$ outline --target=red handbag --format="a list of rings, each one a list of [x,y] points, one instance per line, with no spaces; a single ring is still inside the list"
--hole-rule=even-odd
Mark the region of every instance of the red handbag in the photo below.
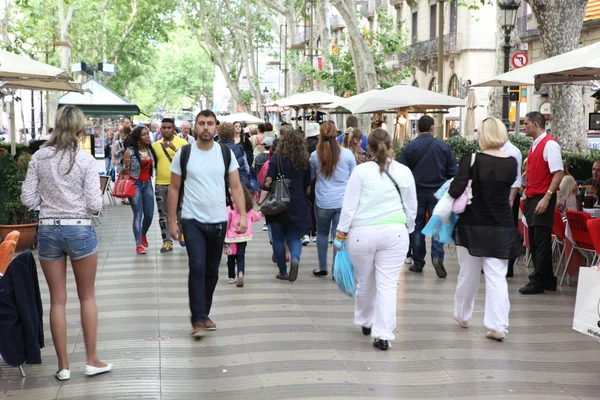
[[[113,197],[125,199],[134,197],[136,193],[136,188],[133,179],[128,175],[123,176],[119,176],[116,181],[113,188],[112,193]]]

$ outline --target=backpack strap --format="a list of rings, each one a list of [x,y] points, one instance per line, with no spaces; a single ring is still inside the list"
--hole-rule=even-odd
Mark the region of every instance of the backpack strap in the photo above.
[[[185,181],[187,174],[187,166],[190,156],[191,152],[191,148],[189,144],[181,147],[180,152],[181,150],[180,160],[181,178],[181,182],[179,192],[179,204],[178,208],[180,208],[183,202],[184,187]]]
[[[223,159],[225,168],[224,175],[225,186],[226,198],[226,204],[233,210],[233,204],[229,190],[228,190],[230,186],[228,177],[231,160],[231,149],[225,144],[218,142],[219,146],[220,144]]]

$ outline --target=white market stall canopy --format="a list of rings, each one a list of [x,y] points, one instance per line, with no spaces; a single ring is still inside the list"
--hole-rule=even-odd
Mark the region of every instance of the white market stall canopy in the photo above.
[[[9,89],[44,90],[67,91],[82,91],[80,85],[72,81],[71,77],[63,70],[59,68],[34,60],[25,56],[19,55],[0,49],[0,88]]]
[[[588,80],[600,80],[600,42],[565,53],[561,54],[497,76],[489,80],[471,85],[476,87],[499,86],[513,86],[524,85],[531,86],[535,85],[538,90],[543,84],[555,84],[566,83],[587,84]]]
[[[300,93],[281,99],[272,102],[268,104],[269,106],[276,105],[282,107],[302,108],[303,107],[318,107],[343,100],[342,97],[319,91],[312,91],[310,92]]]
[[[235,113],[223,116],[218,116],[219,122],[228,122],[232,123],[237,122],[244,122],[252,124],[264,123],[264,120],[250,114],[241,112],[242,113]]]
[[[325,108],[335,108],[339,107],[347,109],[354,114],[361,113],[370,113],[402,109],[409,111],[423,112],[434,109],[443,109],[466,106],[466,101],[462,99],[445,95],[416,87],[411,85],[397,85],[386,89],[379,89],[373,90],[356,95],[331,104]]]
[[[140,111],[137,105],[132,104],[107,87],[94,79],[90,79],[81,86],[87,93],[70,93],[63,96],[59,99],[59,105],[74,105],[81,109],[84,114],[91,116],[139,115]]]

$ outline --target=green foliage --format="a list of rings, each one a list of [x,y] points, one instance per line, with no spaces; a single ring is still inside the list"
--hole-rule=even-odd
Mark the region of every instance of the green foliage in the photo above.
[[[532,144],[532,139],[524,135],[509,135],[509,139],[513,145],[515,145],[520,151],[524,160],[528,155],[528,152]]]
[[[0,171],[2,171],[2,184],[0,187],[0,224],[5,225],[14,225],[31,223],[35,217],[33,211],[28,210],[21,202],[20,198],[21,194],[21,186],[26,177],[28,165],[31,158],[28,154],[23,154],[16,159],[10,154],[0,156]]]
[[[243,104],[244,105],[248,106],[252,104],[253,100],[253,95],[251,91],[241,89],[243,90],[240,90],[241,99]]]
[[[402,83],[409,73],[408,69],[400,70],[394,70],[385,64],[390,57],[406,46],[406,34],[395,27],[392,19],[387,16],[386,7],[377,9],[377,29],[365,31],[363,35],[364,39],[372,50],[375,68],[380,87],[387,88]],[[346,94],[357,94],[356,77],[355,78],[353,57],[350,49],[346,42],[347,38],[342,36],[341,43],[333,48],[331,52],[325,52],[327,59],[331,64],[331,70],[320,71],[312,66],[309,61],[301,61],[297,53],[291,53],[289,62],[293,69],[304,74],[315,81],[323,81],[326,86],[333,87],[336,94],[342,96]],[[323,45],[330,46],[329,42]]]
[[[170,33],[168,43],[163,43],[158,46],[155,59],[143,68],[143,74],[130,85],[129,100],[137,104],[144,113],[152,115],[158,105],[162,105],[169,114],[175,115],[182,109],[200,105],[201,97],[206,97],[211,104],[214,76],[214,66],[204,51],[198,47],[192,34],[185,26],[176,25],[174,30]]]
[[[19,155],[27,150],[28,144],[18,143],[16,145],[16,151],[17,155]],[[0,149],[6,149],[9,154],[11,149],[11,144],[7,142],[0,142]],[[3,170],[1,169],[0,169],[1,172]]]
[[[453,151],[456,159],[459,164],[464,156],[469,156],[475,152],[480,151],[480,148],[478,142],[474,140],[469,140],[462,136],[456,135],[448,139],[447,142]]]

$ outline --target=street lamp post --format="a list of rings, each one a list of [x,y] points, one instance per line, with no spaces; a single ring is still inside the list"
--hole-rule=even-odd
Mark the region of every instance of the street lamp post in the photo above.
[[[267,122],[267,114],[266,105],[268,98],[269,91],[266,85],[263,91],[263,98],[264,116],[265,122]]]
[[[504,43],[503,47],[504,53],[504,72],[508,72],[509,70],[511,45],[510,42],[511,34],[515,26],[515,23],[517,12],[520,6],[520,0],[503,0],[498,3],[499,8],[502,13],[502,30],[504,34]],[[509,99],[508,86],[504,86],[503,89],[502,116],[502,120],[508,130],[510,124],[509,119]]]

